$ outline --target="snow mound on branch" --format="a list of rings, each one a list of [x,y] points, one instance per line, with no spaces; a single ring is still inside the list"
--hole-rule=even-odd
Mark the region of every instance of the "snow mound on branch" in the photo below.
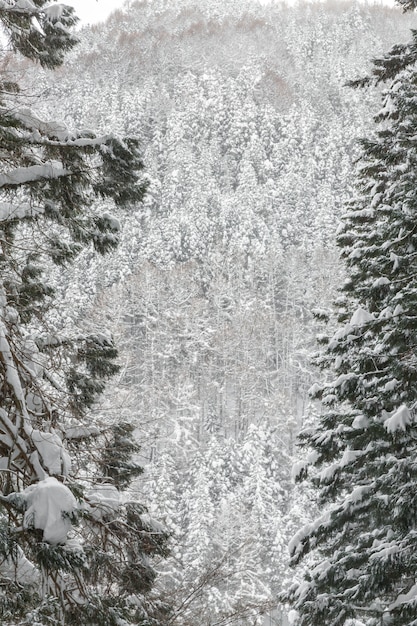
[[[19,584],[34,585],[39,584],[40,580],[40,573],[33,564],[26,557],[20,547],[18,547],[16,556],[12,558],[7,558],[0,563],[0,575],[5,578],[18,582]]]
[[[289,611],[288,616],[289,625],[291,626],[295,626],[299,618],[299,612],[293,609]]]
[[[396,599],[388,608],[388,610],[392,610],[396,608],[402,604],[410,603],[411,602],[415,602],[417,598],[417,584],[414,584],[408,592],[399,595]]]
[[[352,423],[352,428],[357,429],[364,429],[368,427],[370,423],[370,420],[365,416],[361,414],[355,417]]]
[[[91,513],[94,518],[98,520],[104,519],[114,519],[121,503],[121,494],[115,486],[111,484],[104,484],[100,485],[96,485],[88,494],[88,499],[91,509]]]
[[[370,322],[374,320],[374,318],[371,313],[370,313],[365,309],[361,307],[357,307],[359,308],[354,312],[350,321],[350,326],[361,326]]]
[[[61,4],[52,4],[42,9],[47,19],[52,22],[56,22],[60,21],[63,15],[67,5]]]
[[[384,421],[384,426],[388,432],[392,433],[398,430],[402,430],[405,431],[407,426],[413,421],[410,411],[407,406],[403,404],[389,417]]]
[[[64,544],[66,542],[68,533],[71,529],[71,523],[69,517],[76,511],[77,505],[75,498],[69,489],[52,476],[47,478],[25,489],[22,494],[26,503],[26,510],[23,521],[23,527],[38,529],[43,531],[43,540],[52,545]]]
[[[69,455],[63,446],[61,438],[55,432],[45,432],[38,430],[33,430],[31,434],[31,438],[41,457],[45,466],[50,474],[63,475],[68,475],[71,468],[71,460]]]

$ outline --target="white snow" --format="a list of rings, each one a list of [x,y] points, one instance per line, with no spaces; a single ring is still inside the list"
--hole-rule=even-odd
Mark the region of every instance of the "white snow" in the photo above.
[[[397,543],[381,543],[373,553],[369,556],[370,561],[378,559],[385,558],[398,553],[400,549]]]
[[[53,477],[48,477],[43,480],[25,489],[22,494],[26,502],[27,508],[24,517],[23,524],[24,528],[35,528],[43,531],[43,540],[48,543],[55,545],[66,543],[68,533],[71,529],[71,523],[68,517],[76,511],[77,505],[75,498],[69,489],[63,484]]]
[[[298,553],[301,549],[301,545],[306,538],[313,533],[321,526],[327,527],[326,526],[330,521],[333,510],[337,510],[335,506],[330,508],[322,515],[318,518],[312,522],[305,525],[299,530],[296,533],[291,539],[288,544],[288,547],[290,554],[294,555]]]
[[[410,589],[408,592],[399,595],[396,599],[388,608],[388,610],[391,610],[397,607],[402,604],[407,603],[411,601],[416,601],[417,597],[417,583],[415,583]]]
[[[322,385],[316,382],[308,389],[308,395],[310,396],[314,396],[318,393],[320,393],[323,389]]]
[[[334,463],[327,467],[322,470],[319,474],[320,482],[329,482],[333,479],[335,474],[340,468],[340,464],[338,463]]]
[[[61,141],[65,141],[69,138],[69,134],[68,130],[64,124],[55,120],[47,122],[41,120],[32,113],[30,109],[21,109],[13,113],[15,117],[30,130],[38,132],[37,136],[39,137],[39,133],[54,137]]]
[[[92,436],[97,436],[100,434],[100,430],[95,426],[91,426],[89,427],[85,426],[81,426],[70,426],[65,428],[65,437],[68,439],[77,439],[86,438]]]
[[[392,270],[395,271],[398,269],[399,265],[400,258],[395,253],[391,252],[390,255],[390,259],[393,263],[393,267]]]
[[[354,450],[347,448],[344,452],[342,458],[340,462],[340,467],[344,467],[353,462],[359,457],[363,455],[363,451]]]
[[[293,609],[291,610],[290,610],[288,614],[288,618],[289,626],[296,626],[297,621],[299,617],[299,612]]]
[[[94,486],[94,489],[90,490],[87,495],[87,500],[91,507],[91,512],[93,517],[98,520],[105,518],[115,518],[116,514],[121,502],[120,493],[114,485],[110,484],[103,484]]]
[[[13,169],[6,173],[0,175],[0,188],[7,185],[18,186],[26,183],[44,179],[53,179],[68,175],[70,173],[68,169],[63,168],[61,163],[56,161],[52,161],[39,165],[34,165],[26,167],[21,167]]]
[[[384,426],[388,432],[392,433],[398,430],[402,430],[405,431],[407,426],[413,421],[411,414],[407,406],[403,404],[386,419],[384,421]]]
[[[306,459],[302,461],[298,461],[293,464],[291,474],[294,481],[298,476],[300,476],[302,472],[306,470],[309,466],[315,464],[319,457],[318,451],[313,451],[308,454]]]
[[[357,486],[346,499],[344,505],[345,510],[350,504],[355,504],[363,500],[363,497],[370,491],[371,487],[369,486]]]
[[[355,312],[354,312],[350,321],[350,326],[361,326],[370,322],[374,320],[373,315],[368,311],[362,307],[358,307]]]
[[[368,427],[370,423],[370,421],[366,416],[362,415],[357,415],[354,419],[352,423],[352,428],[359,429],[364,429]]]
[[[12,558],[10,557],[4,560],[0,564],[0,576],[15,581],[20,584],[35,585],[40,582],[40,573],[32,563],[25,556],[22,549],[18,545],[16,557]]]
[[[380,277],[374,281],[372,286],[375,288],[378,287],[384,286],[390,284],[391,281],[388,278],[384,277]]]
[[[395,389],[399,384],[399,381],[395,378],[393,378],[384,385],[384,390],[387,391],[391,391]]]
[[[387,319],[391,317],[392,317],[392,308],[388,306],[388,307],[385,308],[380,312],[378,317],[381,319]]]
[[[353,379],[357,379],[357,375],[353,373],[348,373],[350,374],[342,374],[334,381],[333,386],[334,387],[342,386],[345,383]]]
[[[31,13],[36,13],[38,10],[35,5],[30,1],[32,0],[17,0],[14,5],[15,6],[10,6],[10,4],[6,5],[4,8],[8,8],[9,10],[13,10],[18,12]]]
[[[0,222],[18,218],[21,219],[27,217],[35,217],[35,216],[43,213],[44,209],[40,207],[35,207],[27,203],[18,203],[18,204],[10,202],[0,202]]]
[[[38,430],[33,430],[31,434],[31,438],[39,453],[44,465],[50,474],[63,475],[68,475],[71,468],[71,460],[68,453],[63,446],[61,438],[54,432],[46,432]]]
[[[52,4],[42,9],[48,21],[54,22],[58,22],[61,18],[65,9],[66,5],[62,4]]]

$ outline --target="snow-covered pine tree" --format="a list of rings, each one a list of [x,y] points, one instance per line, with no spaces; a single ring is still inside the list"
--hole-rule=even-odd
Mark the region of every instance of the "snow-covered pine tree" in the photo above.
[[[298,626],[344,626],[351,624],[410,626],[417,624],[417,501],[416,494],[417,412],[417,288],[417,157],[416,144],[417,118],[417,69],[408,59],[412,46],[398,47],[377,63],[375,77],[379,79],[391,76],[392,83],[384,95],[384,106],[375,119],[377,125],[374,138],[363,140],[358,197],[350,206],[337,237],[348,273],[340,301],[340,326],[318,360],[323,367],[334,371],[335,379],[314,392],[327,408],[318,426],[301,434],[302,441],[313,449],[308,460],[317,467],[312,479],[319,489],[320,503],[325,507],[322,516],[298,532],[291,544],[294,563],[308,555],[309,570],[302,583],[291,589],[290,596],[298,613]],[[300,465],[300,475],[307,473],[306,465]]]
[[[105,333],[85,334],[70,325],[51,324],[54,299],[50,276],[53,266],[69,264],[87,246],[103,254],[117,245],[119,225],[102,207],[112,201],[118,206],[129,206],[141,201],[145,187],[141,174],[142,164],[136,139],[94,135],[91,131],[70,132],[60,123],[43,121],[22,105],[24,99],[15,81],[10,79],[4,55],[0,87],[0,424],[0,620],[3,625],[77,624],[102,626],[154,623],[146,596],[155,576],[149,559],[164,552],[165,535],[140,504],[127,496],[126,488],[140,469],[131,457],[136,451],[129,423],[102,429],[92,422],[90,410],[103,388],[105,380],[117,371],[116,352],[111,336]],[[0,22],[13,50],[51,69],[61,64],[66,51],[77,42],[68,29],[77,21],[71,8],[38,0],[8,0],[0,2]]]

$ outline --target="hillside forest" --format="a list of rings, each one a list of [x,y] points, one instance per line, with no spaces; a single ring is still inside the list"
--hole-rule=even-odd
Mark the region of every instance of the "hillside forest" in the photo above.
[[[114,204],[101,193],[95,203],[118,232],[118,246],[106,245],[106,256],[98,254],[95,240],[84,242],[73,263],[48,263],[48,284],[54,291],[54,305],[43,314],[49,336],[105,333],[118,349],[117,365],[81,420],[82,428],[72,439],[93,435],[89,454],[105,445],[94,433],[112,432],[114,457],[121,453],[127,432],[134,437],[130,448],[137,471],[127,491],[143,505],[141,529],[165,538],[152,553],[143,546],[142,565],[153,569],[141,620],[113,623],[176,626],[290,626],[297,617],[282,595],[309,570],[310,560],[290,568],[288,544],[297,530],[318,515],[320,507],[309,484],[295,484],[292,473],[308,453],[297,446],[298,432],[316,426],[322,403],[311,395],[330,376],[313,365],[319,339],[336,326],[338,289],[346,277],[335,242],[341,218],[354,197],[361,138],[374,135],[374,117],[382,107],[384,84],[354,90],[346,83],[369,74],[373,58],[379,58],[395,44],[409,40],[416,16],[381,4],[361,4],[349,0],[288,4],[281,2],[259,3],[255,0],[129,0],[105,22],[77,30],[78,44],[67,52],[64,66],[42,66],[23,56],[2,54],[3,71],[19,77],[22,104],[41,118],[57,120],[78,137],[108,136],[135,137],[142,162],[142,197]],[[90,461],[83,464],[84,444],[75,448],[79,466],[88,474]],[[8,618],[7,625],[28,623]]]

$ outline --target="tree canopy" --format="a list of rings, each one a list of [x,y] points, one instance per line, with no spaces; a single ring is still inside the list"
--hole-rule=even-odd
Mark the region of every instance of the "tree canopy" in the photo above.
[[[89,248],[103,255],[118,244],[119,223],[104,209],[104,199],[133,211],[145,193],[138,139],[95,133],[89,130],[71,131],[61,123],[43,120],[26,106],[27,96],[9,76],[5,56],[0,91],[1,172],[0,177],[0,482],[0,620],[2,624],[90,624],[94,626],[153,623],[156,608],[144,598],[156,577],[149,558],[164,553],[165,532],[127,491],[132,479],[142,471],[134,458],[138,448],[132,437],[133,427],[128,423],[111,424],[96,420],[93,407],[107,379],[118,371],[117,354],[111,335],[104,329],[86,333],[73,325],[53,321],[54,291],[50,284],[54,266],[70,265],[83,249]],[[0,2],[0,22],[8,38],[11,50],[52,69],[60,65],[77,40],[68,29],[77,22],[72,8],[62,5],[50,5],[43,0],[25,1]]]
[[[376,117],[374,136],[364,139],[358,173],[358,195],[350,204],[338,233],[338,242],[348,275],[337,303],[339,324],[336,334],[327,339],[325,349],[317,358],[318,364],[333,375],[333,381],[314,387],[313,393],[324,405],[325,411],[318,425],[301,433],[301,442],[311,449],[307,462],[298,466],[299,475],[304,477],[309,464],[315,466],[312,479],[319,491],[319,502],[325,508],[322,515],[297,533],[291,543],[294,564],[307,556],[309,568],[302,583],[293,587],[290,595],[298,612],[298,625],[319,626],[325,623],[340,626],[351,624],[410,626],[417,620],[415,492],[416,472],[416,410],[417,372],[415,350],[417,345],[416,318],[417,291],[415,285],[417,250],[416,214],[416,149],[415,145],[417,73],[409,53],[416,47],[413,43],[408,46],[397,46],[381,60],[376,61],[374,73],[378,81],[391,80],[383,96],[383,107]]]

